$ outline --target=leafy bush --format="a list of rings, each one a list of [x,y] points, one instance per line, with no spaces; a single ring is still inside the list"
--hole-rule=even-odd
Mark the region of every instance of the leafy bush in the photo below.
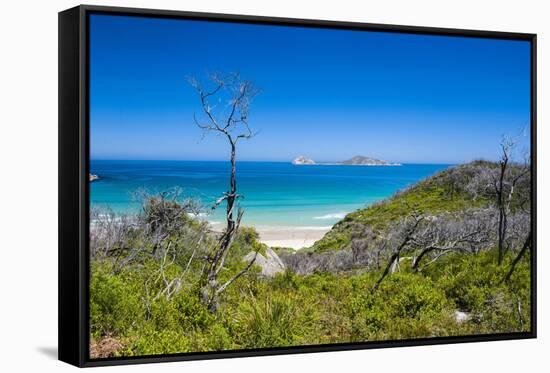
[[[129,273],[124,276],[109,274],[109,265],[98,265],[92,266],[92,275],[90,281],[90,320],[91,334],[96,337],[114,334],[115,335],[123,335],[130,329],[137,325],[135,324],[145,318],[145,309],[141,298],[142,290],[133,279],[131,274]]]
[[[276,293],[272,295],[267,294],[263,299],[250,298],[242,301],[236,311],[235,337],[238,344],[251,348],[274,347],[297,345],[301,344],[305,341],[305,337],[310,333],[315,316],[315,311],[310,307],[303,308],[302,302],[296,297]]]
[[[443,291],[436,286],[429,278],[410,273],[397,273],[388,277],[375,293],[371,290],[374,281],[361,281],[355,284],[353,293],[350,299],[350,316],[352,320],[353,339],[357,341],[385,339],[426,337],[439,333],[435,330],[440,325],[448,323],[451,319],[452,303],[447,300]]]
[[[191,343],[188,337],[177,330],[167,329],[158,329],[147,326],[139,331],[131,346],[126,350],[127,355],[149,355],[162,354],[179,353],[189,351]]]
[[[508,283],[502,282],[509,267],[508,262],[501,266],[497,265],[495,259],[497,254],[494,250],[474,255],[455,255],[447,257],[437,266],[428,267],[426,275],[434,279],[445,293],[448,298],[454,301],[457,309],[471,313],[476,333],[485,333],[523,331],[529,330],[530,324],[530,272],[528,260],[524,260],[516,269],[512,277]]]

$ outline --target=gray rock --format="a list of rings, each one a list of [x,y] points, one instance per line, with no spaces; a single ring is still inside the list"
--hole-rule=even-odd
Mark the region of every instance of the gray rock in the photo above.
[[[317,163],[311,159],[304,157],[306,156],[301,155],[293,160],[292,163],[295,165],[314,165]]]
[[[467,321],[470,320],[471,316],[471,314],[470,313],[457,310],[457,311],[454,312],[454,316],[455,320],[459,323],[462,323]]]
[[[272,249],[268,248],[266,251],[265,256],[259,253],[258,254],[254,264],[261,268],[261,275],[267,277],[273,277],[277,274],[285,271],[286,267],[279,257]],[[254,252],[249,252],[242,260],[246,262],[251,261],[255,254]]]

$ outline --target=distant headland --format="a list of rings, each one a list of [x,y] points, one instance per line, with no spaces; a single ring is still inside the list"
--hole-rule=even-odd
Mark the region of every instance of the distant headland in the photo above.
[[[336,162],[328,162],[318,163],[311,159],[302,155],[295,158],[292,162],[292,164],[297,165],[341,165],[364,166],[401,166],[401,163],[391,163],[386,161],[364,156],[355,156],[350,159],[344,161]]]

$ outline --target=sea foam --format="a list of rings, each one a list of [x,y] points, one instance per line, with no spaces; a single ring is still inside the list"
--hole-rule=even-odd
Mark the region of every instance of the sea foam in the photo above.
[[[313,219],[320,220],[339,219],[343,219],[346,215],[348,213],[342,212],[337,213],[329,214],[318,216],[313,217]]]

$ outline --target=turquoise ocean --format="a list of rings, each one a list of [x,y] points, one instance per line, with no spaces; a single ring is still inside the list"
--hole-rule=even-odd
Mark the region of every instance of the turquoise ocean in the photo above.
[[[243,225],[315,228],[330,227],[348,213],[388,197],[398,191],[450,166],[442,164],[405,164],[401,166],[362,166],[316,165],[312,166],[294,165],[288,162],[237,162],[237,189],[244,197],[240,203],[245,210]],[[106,207],[118,213],[137,213],[141,206],[134,196],[135,190],[144,189],[151,194],[177,187],[181,188],[183,197],[198,198],[207,208],[204,217],[215,225],[223,221],[224,207],[219,208],[213,211],[209,208],[222,193],[228,189],[230,162],[214,161],[159,161],[125,160],[91,160],[90,172],[99,176],[99,180],[91,182],[91,207]]]

